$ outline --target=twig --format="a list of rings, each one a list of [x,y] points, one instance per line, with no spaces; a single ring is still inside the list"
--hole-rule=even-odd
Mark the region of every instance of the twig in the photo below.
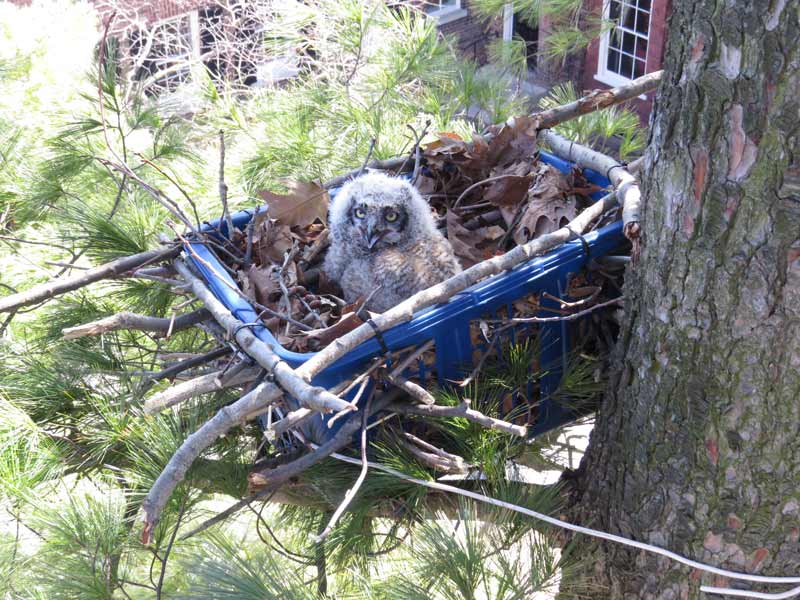
[[[569,321],[578,319],[598,309],[612,305],[619,305],[625,301],[621,296],[592,306],[579,312],[557,317],[527,317],[506,319],[504,320],[488,321],[494,323],[501,323],[507,325],[500,330],[513,326],[514,324],[533,323],[543,323]]]
[[[356,176],[356,177],[360,177],[366,169],[369,161],[374,150],[375,145],[378,138],[372,138],[370,144],[367,155],[363,163],[361,168]]]
[[[372,394],[367,400],[365,409],[362,412],[361,435],[361,455],[362,465],[360,473],[353,485],[346,492],[344,498],[333,514],[324,530],[314,539],[315,543],[320,543],[328,536],[359,490],[367,474],[368,467],[367,454],[367,423],[372,401]]]
[[[179,538],[180,541],[184,541],[201,533],[207,530],[218,523],[223,521],[240,510],[247,507],[253,502],[270,495],[279,489],[280,485],[268,487],[251,496],[238,501],[213,517],[205,521],[200,525]]]
[[[636,98],[640,95],[654,90],[660,83],[663,71],[656,71],[633,80],[629,83],[615,88],[604,90],[597,90],[573,102],[536,113],[532,116],[539,120],[538,129],[550,128],[576,117]]]
[[[396,366],[390,374],[390,376],[397,376],[402,374],[411,364],[434,346],[435,342],[434,340],[429,340],[422,345],[406,357]]]
[[[454,473],[463,474],[468,472],[471,466],[463,458],[446,452],[404,431],[403,435],[415,443],[410,443],[400,439],[398,441],[405,449],[422,462],[438,471],[450,474]],[[429,451],[420,450],[415,444],[427,450]]]
[[[391,384],[405,391],[412,397],[426,405],[433,405],[435,402],[435,397],[421,386],[401,376],[393,376],[389,375],[387,378]]]
[[[434,405],[416,405],[396,403],[387,408],[388,411],[400,414],[425,416],[442,418],[455,417],[465,418],[490,429],[502,431],[516,436],[523,437],[527,436],[527,427],[513,424],[506,421],[487,416],[480,412],[471,408],[469,399],[464,399],[460,405],[454,407]]]
[[[62,329],[63,339],[75,339],[87,336],[93,336],[121,329],[129,329],[159,333],[165,335],[188,328],[212,317],[206,309],[201,309],[173,318],[164,318],[141,315],[129,312],[122,312],[96,321]]]
[[[227,235],[229,239],[233,239],[234,232],[232,219],[228,207],[228,187],[224,180],[225,160],[225,151],[224,130],[219,130],[220,148],[219,177],[219,191],[220,199],[223,209],[223,213],[227,226]]]
[[[133,153],[143,162],[157,171],[174,185],[189,203],[192,209],[196,221],[197,229],[201,230],[201,223],[197,209],[196,204],[188,193],[178,181],[155,163],[148,159],[140,152]]]
[[[183,262],[176,261],[175,266],[179,273],[190,285],[195,295],[211,313],[216,321],[224,328],[229,336],[234,337],[241,349],[275,377],[282,387],[301,403],[320,412],[337,411],[348,407],[349,403],[332,394],[323,388],[312,386],[296,374],[294,370],[274,353],[270,347],[258,338],[247,328],[241,327],[241,323],[211,292],[199,278],[195,276]]]
[[[261,371],[261,368],[244,368],[236,372],[234,367],[223,379],[223,372],[219,371],[205,375],[180,383],[152,396],[145,401],[144,410],[145,414],[152,414],[178,404],[192,397],[244,384],[256,379]]]
[[[396,169],[404,164],[406,156],[401,156],[383,160],[374,160],[367,164],[367,168],[377,170],[386,171]],[[348,181],[358,175],[362,168],[359,167],[339,176],[332,178],[323,184],[323,188],[328,189],[341,186]]]
[[[459,205],[462,200],[469,192],[478,187],[487,183],[502,179],[509,177],[519,177],[519,175],[506,173],[499,175],[490,177],[477,182],[473,184],[468,187],[461,193],[452,206],[452,210],[455,210]]]
[[[468,386],[471,381],[475,378],[482,368],[493,349],[499,338],[499,336],[495,335],[484,353],[483,353],[475,367],[467,378],[462,381],[459,385],[459,387],[464,388]]]
[[[259,303],[245,295],[237,286],[230,283],[226,278],[221,276],[214,266],[199,255],[192,246],[194,242],[189,242],[183,238],[180,234],[176,234],[183,241],[192,258],[208,269],[216,276],[217,280],[221,282],[243,299],[261,311],[260,318],[264,313],[292,324],[304,331],[311,331],[311,327],[301,322],[294,319],[290,315],[285,315]]]
[[[80,273],[76,276],[44,283],[19,293],[0,298],[0,312],[5,312],[28,306],[83,287],[100,280],[116,276],[146,264],[174,258],[180,251],[180,246],[172,245],[168,248],[145,252],[118,259]]]
[[[231,353],[231,347],[224,346],[198,356],[180,362],[170,367],[152,375],[149,378],[152,382],[164,379],[171,379],[180,373],[199,365],[216,359]]]

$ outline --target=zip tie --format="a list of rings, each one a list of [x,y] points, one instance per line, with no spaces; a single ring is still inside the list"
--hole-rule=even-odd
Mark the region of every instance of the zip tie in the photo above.
[[[610,175],[611,171],[615,168],[619,168],[624,169],[629,164],[626,162],[622,162],[624,163],[615,164],[608,168],[606,172],[606,179],[610,182],[611,180]]]
[[[568,225],[564,227],[566,227],[570,233],[581,241],[585,255],[586,260],[587,264],[591,258],[591,247],[582,234],[575,231]]]
[[[356,311],[356,316],[366,322],[373,330],[376,338],[381,348],[382,354],[390,360],[391,355],[390,351],[386,343],[380,330],[373,320],[366,312],[363,305]]]

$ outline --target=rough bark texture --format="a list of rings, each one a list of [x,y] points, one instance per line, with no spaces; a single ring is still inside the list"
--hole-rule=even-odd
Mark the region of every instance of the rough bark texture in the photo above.
[[[789,0],[676,1],[673,5],[665,70],[652,125],[650,150],[645,160],[643,256],[626,283],[626,322],[619,344],[615,374],[578,479],[580,498],[576,512],[584,523],[666,548],[731,570],[786,576],[800,574],[800,216],[800,6]],[[645,554],[599,545],[592,579],[601,587],[590,594],[592,598],[700,598],[699,584],[732,584]],[[783,591],[787,587],[774,586],[761,591]]]

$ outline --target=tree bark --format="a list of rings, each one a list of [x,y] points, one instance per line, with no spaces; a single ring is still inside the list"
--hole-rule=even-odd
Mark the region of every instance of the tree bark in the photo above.
[[[578,477],[575,516],[585,524],[657,545],[726,569],[779,576],[800,574],[800,267],[800,29],[798,4],[785,0],[729,0],[725,3],[674,0],[663,80],[656,103],[643,179],[643,251],[640,264],[627,276],[626,318],[615,358],[615,372]],[[605,544],[593,546],[598,560],[592,564],[593,598],[701,598],[700,585],[731,585],[729,581],[695,572],[662,558]],[[787,586],[751,587],[761,591],[783,592]]]

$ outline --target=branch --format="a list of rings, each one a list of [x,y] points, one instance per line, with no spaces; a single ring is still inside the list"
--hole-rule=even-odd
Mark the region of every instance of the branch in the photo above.
[[[44,283],[19,293],[0,298],[0,312],[7,312],[35,304],[83,287],[100,280],[116,276],[146,264],[163,261],[176,257],[180,251],[180,246],[175,245],[164,249],[145,252],[121,258],[105,264],[80,273],[73,277]]]
[[[501,431],[521,437],[526,437],[528,428],[485,415],[477,410],[471,409],[469,400],[465,399],[460,405],[454,407],[434,405],[416,405],[396,403],[389,407],[387,411],[408,415],[415,415],[444,418],[461,417],[488,428]]]
[[[657,71],[638,78],[625,85],[605,90],[596,90],[573,102],[531,115],[540,120],[537,129],[550,128],[571,119],[633,99],[647,92],[652,91],[657,88],[662,78],[662,71]]]
[[[637,181],[628,168],[619,163],[614,159],[580,144],[571,141],[549,130],[541,130],[538,134],[538,139],[548,144],[556,154],[563,157],[569,161],[574,161],[583,168],[589,168],[606,175],[613,185],[623,211],[624,232],[630,241],[639,240],[641,229],[639,223],[641,219],[641,195]],[[637,167],[642,163],[636,160]],[[634,248],[634,257],[638,249]]]
[[[122,329],[129,329],[153,332],[165,335],[170,332],[174,332],[186,329],[211,317],[210,313],[203,308],[174,318],[153,317],[127,312],[118,313],[96,321],[62,329],[63,339],[75,339],[87,336],[94,336]]]
[[[274,353],[269,345],[259,339],[247,328],[241,327],[242,323],[212,293],[199,278],[194,275],[182,261],[175,261],[175,268],[190,286],[195,295],[206,307],[215,319],[225,330],[228,336],[233,337],[243,351],[254,359],[266,370],[274,375],[281,387],[289,393],[302,404],[320,412],[338,411],[350,408],[350,404],[320,387],[313,387],[297,375],[294,370]]]
[[[180,373],[198,365],[211,361],[231,353],[231,348],[227,346],[222,346],[206,353],[184,360],[149,377],[150,382],[153,382],[164,379],[172,379]]]
[[[261,368],[246,368],[238,372],[232,373],[226,378],[222,378],[223,372],[219,371],[205,375],[180,383],[152,396],[145,401],[144,410],[146,414],[153,414],[182,402],[190,398],[204,394],[244,384],[257,378]]]

